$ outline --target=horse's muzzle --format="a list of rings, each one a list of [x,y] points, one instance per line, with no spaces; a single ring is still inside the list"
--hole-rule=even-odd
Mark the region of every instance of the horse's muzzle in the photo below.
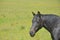
[[[30,33],[31,38],[32,36],[33,38],[35,34],[32,30]]]

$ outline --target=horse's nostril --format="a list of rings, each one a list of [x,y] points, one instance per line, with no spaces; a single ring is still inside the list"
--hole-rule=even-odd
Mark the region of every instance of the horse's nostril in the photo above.
[[[34,34],[32,33],[34,32],[30,32],[30,35]]]
[[[30,36],[33,37],[35,35],[34,32],[30,32]]]

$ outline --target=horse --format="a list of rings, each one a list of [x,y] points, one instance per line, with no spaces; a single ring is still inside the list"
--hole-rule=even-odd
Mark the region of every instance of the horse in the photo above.
[[[60,40],[60,16],[59,16],[52,14],[42,14],[38,11],[36,15],[33,11],[32,14],[33,14],[32,25],[29,32],[30,36],[33,37],[35,36],[36,32],[38,32],[40,28],[41,29],[43,26],[51,35],[52,40]]]

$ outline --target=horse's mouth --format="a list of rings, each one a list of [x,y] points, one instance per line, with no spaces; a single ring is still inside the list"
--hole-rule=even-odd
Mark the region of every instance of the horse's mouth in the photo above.
[[[29,36],[33,37],[36,36],[34,35],[36,34],[32,35]]]
[[[30,31],[30,36],[33,37],[35,36],[35,33],[31,32]]]

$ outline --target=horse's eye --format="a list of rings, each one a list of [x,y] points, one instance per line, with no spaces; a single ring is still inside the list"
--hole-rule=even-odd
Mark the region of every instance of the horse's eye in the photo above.
[[[38,20],[37,23],[39,23]]]

